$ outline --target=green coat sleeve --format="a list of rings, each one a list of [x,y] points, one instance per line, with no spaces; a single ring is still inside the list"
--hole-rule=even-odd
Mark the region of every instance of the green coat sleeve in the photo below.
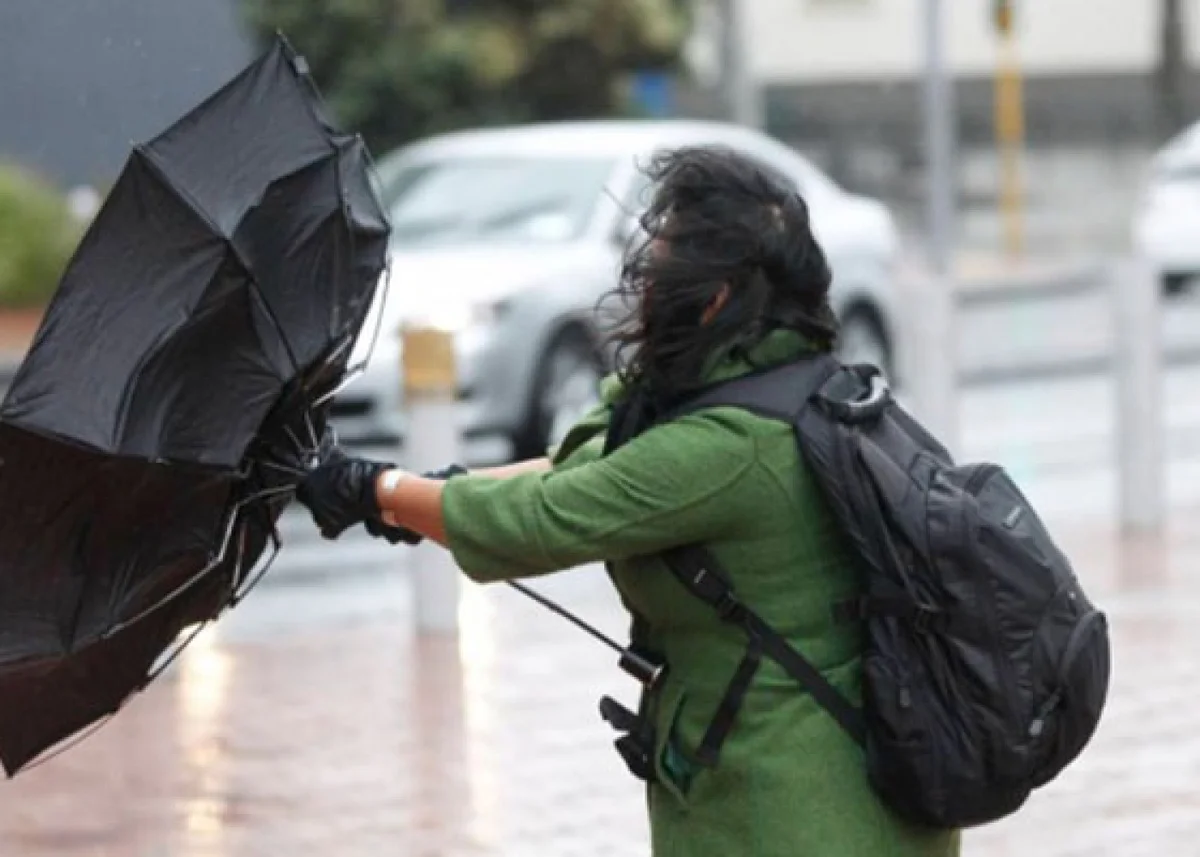
[[[736,490],[757,462],[757,448],[752,434],[718,409],[691,415],[648,431],[609,455],[572,466],[500,480],[479,476],[459,476],[447,481],[443,494],[443,510],[449,546],[463,572],[479,582],[538,575],[600,560],[616,561],[651,554],[682,544],[717,539],[738,525],[738,513],[748,505],[737,501]]]
[[[563,469],[596,459],[602,454],[609,421],[609,410],[607,406],[599,406],[581,419],[566,435],[558,446],[550,450],[549,455],[552,466],[556,469]]]

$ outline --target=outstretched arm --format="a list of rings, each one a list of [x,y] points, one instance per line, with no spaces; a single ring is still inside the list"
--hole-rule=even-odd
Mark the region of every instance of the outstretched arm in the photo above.
[[[615,560],[656,553],[674,545],[716,539],[736,524],[752,498],[743,494],[744,478],[757,462],[754,439],[718,416],[693,415],[649,431],[604,458],[563,470],[529,471],[504,479],[457,475],[444,483],[394,471],[381,474],[376,483],[378,508],[396,522],[450,548],[463,571],[477,581],[533,576],[599,560]]]
[[[446,544],[440,505],[444,480],[417,476],[396,468],[381,473],[376,484],[376,496],[384,523],[390,526],[404,526],[441,544]],[[495,479],[506,479],[529,473],[548,472],[552,466],[549,458],[538,458],[490,468],[470,471],[471,475]],[[398,511],[405,517],[403,521],[397,516]]]
[[[446,544],[441,502],[443,480],[416,476],[394,468],[380,474],[376,486],[376,495],[383,522],[390,526],[403,526],[441,544]],[[526,474],[548,472],[552,467],[549,458],[539,458],[501,466],[471,471],[471,475],[495,479],[506,479]]]
[[[387,525],[404,527],[445,546],[447,541],[442,509],[442,495],[446,483],[442,480],[417,476],[398,469],[381,472],[376,482],[376,496],[382,519]]]
[[[470,474],[495,478],[507,478],[528,473],[546,472],[553,467],[548,457],[534,459],[517,462],[508,465],[472,470]]]

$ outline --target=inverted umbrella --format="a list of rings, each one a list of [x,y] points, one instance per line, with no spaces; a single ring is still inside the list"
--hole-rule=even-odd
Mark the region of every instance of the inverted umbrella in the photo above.
[[[69,265],[0,410],[0,758],[10,776],[58,742],[113,713],[147,683],[185,630],[211,620],[246,591],[275,537],[275,524],[324,428],[329,400],[348,374],[349,353],[362,328],[385,265],[388,224],[372,186],[368,153],[360,138],[339,133],[329,122],[301,57],[281,37],[271,50],[157,138],[135,149]]]

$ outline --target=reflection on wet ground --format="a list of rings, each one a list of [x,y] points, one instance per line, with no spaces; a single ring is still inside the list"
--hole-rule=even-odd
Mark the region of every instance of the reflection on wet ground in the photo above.
[[[394,570],[265,586],[189,650],[171,671],[92,740],[8,784],[0,809],[0,854],[97,856],[246,857],[253,855],[645,855],[647,850],[641,791],[610,747],[610,734],[595,712],[602,692],[631,698],[634,690],[605,650],[508,588],[466,588],[460,640],[412,635],[401,552]],[[1200,831],[1200,741],[1192,719],[1200,703],[1200,532],[1180,512],[1168,539],[1121,540],[1095,524],[1060,530],[1091,592],[1111,616],[1115,646],[1114,677],[1108,712],[1093,745],[1080,761],[1011,820],[968,834],[966,853],[977,857],[1194,854]],[[587,568],[535,584],[619,636],[626,623],[601,571]]]

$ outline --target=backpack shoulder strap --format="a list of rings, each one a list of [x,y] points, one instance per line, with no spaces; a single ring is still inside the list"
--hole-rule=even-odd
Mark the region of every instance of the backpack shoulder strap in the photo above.
[[[747,654],[730,684],[698,751],[702,763],[712,764],[733,723],[761,653],[775,661],[828,712],[850,737],[861,745],[865,742],[865,725],[862,713],[821,675],[817,668],[764,620],[740,601],[716,558],[701,546],[688,545],[667,551],[662,557],[673,575],[692,595],[710,606],[722,620],[740,628],[746,633],[749,643]]]
[[[757,614],[740,602],[724,571],[711,553],[699,545],[686,545],[666,552],[662,557],[671,572],[687,591],[714,609],[723,620],[741,628],[749,638],[746,653],[733,676],[697,751],[697,760],[706,765],[714,765],[763,656],[775,661],[834,718],[844,731],[860,745],[866,741],[863,714],[823,677],[818,669]],[[860,397],[871,389],[862,372],[844,366],[830,354],[820,354],[712,385],[650,422],[657,425],[707,408],[735,407],[797,427],[809,403],[819,395],[838,419],[848,419],[866,408],[876,410],[881,401],[877,396],[861,402]],[[623,425],[610,433],[618,437],[616,442],[610,437],[606,453],[635,432]],[[634,637],[644,628],[635,614]]]
[[[841,369],[840,363],[831,355],[824,354],[799,360],[716,384],[668,412],[661,421],[668,421],[704,409],[718,407],[738,407],[763,416],[793,423],[814,395]]]
[[[701,764],[714,764],[763,655],[776,662],[827,711],[850,737],[861,745],[865,740],[864,715],[820,674],[819,670],[763,619],[739,600],[728,577],[714,556],[701,545],[686,545],[667,551],[662,557],[673,575],[688,592],[711,607],[725,621],[742,629],[749,639],[746,654],[730,682],[697,752]],[[859,415],[857,409],[879,407],[878,396],[861,401],[861,396],[872,391],[868,377],[856,367],[845,367],[831,355],[823,354],[720,383],[697,395],[667,413],[659,423],[704,409],[718,407],[736,407],[797,426],[809,403],[818,396],[833,407],[833,416],[849,420]]]

